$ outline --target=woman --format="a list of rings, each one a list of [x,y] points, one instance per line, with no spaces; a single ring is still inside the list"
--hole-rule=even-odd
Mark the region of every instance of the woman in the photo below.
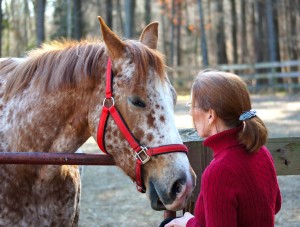
[[[164,226],[168,227],[176,226],[201,226],[214,227],[227,226],[231,227],[238,226],[246,227],[251,226],[265,227],[274,226],[275,215],[281,208],[281,196],[271,155],[265,146],[268,134],[265,126],[261,119],[256,115],[256,111],[251,109],[251,103],[246,84],[236,75],[229,73],[217,71],[204,71],[199,73],[193,84],[191,93],[190,114],[193,119],[194,126],[199,136],[205,139],[203,144],[213,150],[214,158],[203,174],[201,184],[201,190],[194,211],[195,216],[185,212],[183,217],[174,219]]]

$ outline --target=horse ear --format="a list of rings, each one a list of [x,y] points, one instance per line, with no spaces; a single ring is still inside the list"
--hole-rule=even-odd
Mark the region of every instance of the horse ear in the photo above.
[[[140,37],[140,42],[141,42],[152,49],[156,49],[157,48],[158,32],[158,22],[153,22],[151,23],[145,27]]]
[[[112,59],[117,59],[121,57],[125,51],[125,46],[122,40],[113,32],[110,29],[106,24],[103,19],[99,16],[98,15],[98,20],[99,20],[102,33],[103,39],[108,49],[109,55]]]

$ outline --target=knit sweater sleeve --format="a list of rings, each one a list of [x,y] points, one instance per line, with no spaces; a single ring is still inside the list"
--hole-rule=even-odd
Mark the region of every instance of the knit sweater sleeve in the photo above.
[[[237,208],[238,204],[237,197],[237,181],[235,175],[226,166],[212,163],[205,172],[202,177],[202,184],[201,188],[203,199],[202,197],[202,201],[198,201],[197,206],[198,206],[195,210],[195,220],[190,221],[187,226],[201,226],[200,223],[203,223],[203,220],[197,220],[197,218],[205,218],[205,226],[215,227],[228,226],[232,227],[237,226]],[[197,209],[199,213],[197,215]]]
[[[200,194],[197,199],[197,201],[195,207],[195,216],[188,221],[186,225],[186,227],[200,227],[205,226],[205,219],[204,215],[205,213],[203,209],[203,195],[201,191]]]
[[[275,210],[275,214],[277,214],[281,208],[282,199],[280,190],[278,184],[277,185],[278,188],[277,193],[276,201]]]

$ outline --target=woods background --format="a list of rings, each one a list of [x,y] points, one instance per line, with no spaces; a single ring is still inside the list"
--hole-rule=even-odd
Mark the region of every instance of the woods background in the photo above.
[[[159,49],[165,56],[167,65],[174,69],[170,74],[177,88],[189,87],[182,78],[195,76],[195,71],[207,67],[215,67],[221,65],[243,64],[252,65],[263,62],[273,62],[298,61],[300,54],[300,0],[156,0],[150,1],[144,0],[10,0],[0,0],[1,11],[0,15],[0,37],[1,41],[0,50],[1,57],[22,57],[27,51],[53,39],[67,38],[76,39],[92,39],[101,37],[97,15],[102,16],[108,25],[122,37],[127,38],[138,38],[144,26],[153,21],[159,21]],[[255,68],[255,73],[268,72],[298,72],[288,79],[289,83],[299,85],[300,62],[274,68]],[[262,84],[272,85],[275,81],[262,77],[248,83],[256,86]],[[237,67],[234,72],[238,74],[252,74],[253,70]],[[276,84],[282,84],[287,77],[277,76],[275,80]]]

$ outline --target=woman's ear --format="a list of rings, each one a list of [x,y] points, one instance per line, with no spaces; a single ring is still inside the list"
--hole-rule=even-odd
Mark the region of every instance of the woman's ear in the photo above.
[[[208,112],[208,125],[213,125],[216,121],[217,117],[216,113],[213,109],[209,109]]]

